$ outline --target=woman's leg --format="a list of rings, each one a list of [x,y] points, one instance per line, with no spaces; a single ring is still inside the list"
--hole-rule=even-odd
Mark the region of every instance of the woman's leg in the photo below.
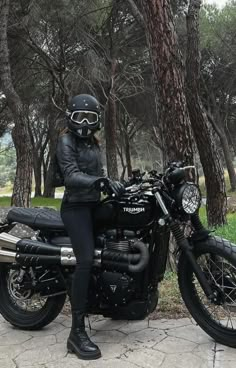
[[[86,312],[87,296],[91,270],[94,254],[94,244],[93,229],[91,209],[89,207],[63,208],[62,205],[61,216],[70,237],[77,262],[73,277],[71,295],[72,317],[72,329],[67,344],[69,350],[76,353],[79,358],[86,359],[95,359],[101,356],[101,352],[97,346],[91,342],[85,331],[84,322],[84,316]]]
[[[78,310],[82,312],[86,312],[86,308],[88,289],[94,254],[94,245],[93,228],[91,210],[89,207],[79,207],[70,209],[62,210],[62,218],[71,240],[73,249],[77,262],[73,277],[71,295],[72,310]]]

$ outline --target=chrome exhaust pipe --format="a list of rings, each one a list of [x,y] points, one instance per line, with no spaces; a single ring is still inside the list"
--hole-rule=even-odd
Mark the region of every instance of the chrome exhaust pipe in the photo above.
[[[22,265],[29,266],[56,264],[64,266],[76,266],[76,259],[74,255],[73,249],[69,247],[61,247],[60,250],[60,255],[56,255],[34,254],[30,254],[18,253],[0,248],[0,263],[17,263]],[[93,265],[97,267],[101,267],[101,256],[102,250],[95,249],[94,254],[94,260]]]
[[[60,259],[61,261],[61,265],[68,266],[75,266],[76,264],[76,259],[72,248],[70,247],[61,247],[61,255]]]
[[[72,248],[62,247],[61,250],[61,254],[60,256],[56,255],[30,254],[18,253],[15,255],[15,261],[23,266],[29,266],[50,265],[75,266],[76,264],[76,258],[74,255]],[[101,267],[101,256],[102,250],[98,249],[97,248],[94,252],[94,258],[93,265],[97,267]]]
[[[9,250],[4,250],[0,248],[0,263],[12,263],[16,262],[16,252],[8,251]]]
[[[16,262],[16,252],[14,252],[16,249],[16,243],[21,239],[19,238],[4,232],[2,233],[0,233],[0,263],[12,263]]]
[[[4,233],[0,233],[0,248],[16,250],[16,246],[17,242],[21,240],[21,239],[10,234],[3,232]]]
[[[49,244],[30,239],[22,239],[14,236],[7,233],[0,233],[0,263],[18,263],[29,266],[31,262],[35,265],[51,264],[50,263],[51,260],[52,264],[57,264],[65,266],[76,266],[76,259],[72,247],[58,247],[54,245]],[[99,267],[101,266],[101,256],[102,250],[98,249],[94,249],[94,266]]]
[[[49,255],[54,256],[58,255],[61,256],[62,264],[66,264],[66,262],[76,264],[74,253],[72,247],[62,246],[62,247],[51,244],[38,241],[26,238],[22,239],[9,234],[4,232],[0,234],[0,249],[7,250],[11,249],[15,251],[20,254],[45,255]],[[97,260],[96,265],[100,264],[99,260],[101,259],[101,250],[95,248],[94,253],[94,260]]]
[[[18,253],[32,254],[53,255],[60,255],[60,247],[46,243],[35,240],[24,238],[22,239],[14,236],[7,233],[1,233],[0,236],[0,248],[8,250],[10,249],[15,251]]]
[[[0,248],[0,263],[17,263],[23,266],[28,266],[33,265],[31,266],[55,264],[67,266],[72,266],[76,265],[76,259],[71,248],[63,248],[60,256],[53,256],[42,254],[34,254],[18,253],[8,250]]]
[[[76,258],[74,254],[73,249],[68,247],[62,247],[61,250],[61,258],[60,256],[61,265],[66,266],[75,266],[76,264]],[[101,259],[102,249],[95,249],[94,251],[94,255],[93,266],[100,267],[101,267]]]

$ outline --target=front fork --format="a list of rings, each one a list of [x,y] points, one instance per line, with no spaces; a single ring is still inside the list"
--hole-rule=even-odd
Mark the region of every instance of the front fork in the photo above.
[[[193,252],[193,248],[190,244],[188,240],[185,238],[184,233],[180,226],[171,216],[165,205],[164,201],[163,201],[159,192],[155,193],[156,199],[162,210],[165,216],[165,220],[169,223],[170,228],[178,245],[186,255],[193,269],[194,273],[204,292],[208,299],[212,301],[212,302],[217,301],[217,296],[212,289],[207,280],[204,273],[201,268],[198,264],[195,257]],[[208,232],[203,226],[199,218],[198,214],[194,214],[191,219],[193,225],[196,231],[200,234],[200,238],[208,236]]]
[[[206,278],[204,273],[199,265],[196,261],[196,259],[193,252],[193,248],[189,243],[189,242],[184,236],[183,230],[180,228],[179,224],[174,221],[173,221],[171,222],[170,223],[170,228],[176,240],[177,244],[185,253],[193,269],[194,273],[202,288],[207,298],[214,302],[215,301],[217,300],[217,297],[213,291]]]

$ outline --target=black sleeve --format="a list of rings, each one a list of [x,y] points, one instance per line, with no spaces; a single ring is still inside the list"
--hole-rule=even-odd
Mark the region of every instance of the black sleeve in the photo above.
[[[106,171],[104,166],[103,163],[102,159],[101,150],[99,145],[97,145],[98,151],[99,149],[99,154],[100,158],[99,162],[101,177],[107,178],[105,177],[107,177],[107,171]]]
[[[99,177],[87,174],[80,171],[77,164],[76,157],[76,153],[67,134],[60,137],[59,138],[57,146],[57,158],[60,169],[64,178],[65,185],[67,188],[86,187],[92,187],[94,183]]]

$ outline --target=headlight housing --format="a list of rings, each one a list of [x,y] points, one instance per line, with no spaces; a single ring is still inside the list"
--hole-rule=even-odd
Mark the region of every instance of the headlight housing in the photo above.
[[[182,185],[180,189],[178,191],[176,198],[178,206],[183,212],[190,215],[195,213],[199,208],[201,204],[201,194],[200,190],[198,186],[192,183],[187,183],[183,185]]]

